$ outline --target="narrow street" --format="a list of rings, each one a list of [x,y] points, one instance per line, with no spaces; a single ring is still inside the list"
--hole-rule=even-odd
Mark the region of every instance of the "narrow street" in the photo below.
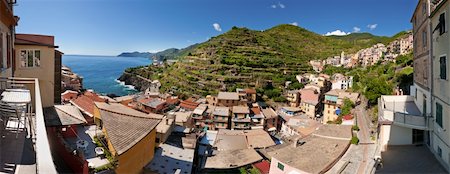
[[[376,150],[376,145],[374,141],[372,141],[371,134],[371,127],[370,129],[371,122],[369,118],[368,119],[369,116],[366,109],[366,102],[360,102],[362,103],[355,108],[355,112],[357,119],[357,124],[360,130],[358,131],[359,145],[357,146],[362,146],[363,153],[363,157],[358,169],[358,173],[362,174],[371,172],[371,170],[370,170],[374,163],[374,158],[373,156],[375,148]]]

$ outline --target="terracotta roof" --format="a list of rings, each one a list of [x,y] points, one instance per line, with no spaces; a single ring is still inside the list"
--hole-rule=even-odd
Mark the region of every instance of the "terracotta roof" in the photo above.
[[[94,101],[90,98],[84,95],[82,95],[70,101],[70,102],[77,107],[83,112],[88,115],[88,116],[93,117],[94,109]]]
[[[87,123],[87,122],[79,110],[79,109],[74,106],[68,105],[56,105],[53,107],[44,108],[45,122],[47,127],[48,126],[58,126],[75,125]]]
[[[239,100],[239,94],[235,92],[220,92],[219,91],[218,96],[217,98],[223,100]]]
[[[65,101],[69,101],[73,99],[77,98],[78,94],[78,92],[69,90],[67,90],[61,94],[61,98]]]
[[[54,36],[41,35],[29,34],[16,34],[15,36],[15,40],[14,44],[21,45],[35,45],[52,47],[56,48],[58,47],[54,45]]]
[[[95,93],[90,91],[86,91],[83,95],[88,97],[95,102],[103,102],[107,101],[105,99],[100,97],[100,96]]]
[[[121,114],[100,109],[100,113],[104,128],[106,132],[106,137],[111,143],[119,156],[131,148],[140,141],[152,131],[158,124],[161,121],[157,119],[138,117],[140,116],[132,115]],[[127,108],[125,105],[123,108]]]
[[[253,107],[252,109],[251,107],[251,111],[254,115],[258,115],[261,114],[261,109],[258,107]]]
[[[258,162],[253,164],[253,166],[259,170],[261,174],[269,174],[270,168],[270,163],[268,161],[264,160],[260,162]]]
[[[199,103],[194,102],[194,99],[193,98],[189,98],[189,99],[182,101],[181,102],[180,107],[187,109],[192,110],[196,109],[199,104]]]
[[[301,93],[300,99],[301,97],[301,102],[307,103],[310,104],[317,105],[319,102],[319,94],[313,89],[303,89],[301,90],[300,91],[300,95]]]
[[[181,101],[177,98],[168,97],[166,100],[166,103],[169,104],[174,105],[179,103]]]
[[[246,92],[244,93],[251,94],[256,94],[256,90],[255,89],[247,88],[243,90]]]

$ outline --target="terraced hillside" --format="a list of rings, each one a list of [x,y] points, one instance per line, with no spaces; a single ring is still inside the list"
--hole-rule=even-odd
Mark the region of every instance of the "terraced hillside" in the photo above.
[[[295,81],[295,75],[306,72],[313,71],[308,63],[309,60],[318,59],[323,59],[330,56],[339,55],[343,50],[347,53],[353,53],[363,48],[370,47],[374,41],[379,36],[364,37],[365,40],[369,39],[369,42],[355,42],[358,38],[351,40],[340,38],[323,36],[309,31],[300,27],[289,25],[280,25],[264,31],[258,31],[242,28],[233,27],[230,31],[218,36],[185,51],[179,62],[172,65],[167,65],[163,67],[143,67],[131,68],[127,70],[127,77],[121,77],[124,79],[137,75],[154,80],[157,79],[161,81],[163,90],[174,89],[178,89],[178,92],[186,94],[195,94],[204,95],[217,93],[220,90],[225,90],[232,91],[238,87],[267,87],[267,83],[276,88],[284,85],[286,81]]]

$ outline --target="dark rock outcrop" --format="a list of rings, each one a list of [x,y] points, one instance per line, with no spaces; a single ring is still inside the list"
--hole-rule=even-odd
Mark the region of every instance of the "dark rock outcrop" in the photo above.
[[[132,74],[124,72],[118,79],[120,81],[125,82],[125,85],[132,85],[134,86],[136,90],[140,91],[144,91],[148,88],[149,88],[151,84],[151,80],[146,79],[137,75]]]

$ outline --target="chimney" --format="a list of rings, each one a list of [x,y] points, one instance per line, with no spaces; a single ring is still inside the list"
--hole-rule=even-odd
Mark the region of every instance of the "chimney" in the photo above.
[[[169,119],[167,118],[165,118],[166,125],[169,125]]]

